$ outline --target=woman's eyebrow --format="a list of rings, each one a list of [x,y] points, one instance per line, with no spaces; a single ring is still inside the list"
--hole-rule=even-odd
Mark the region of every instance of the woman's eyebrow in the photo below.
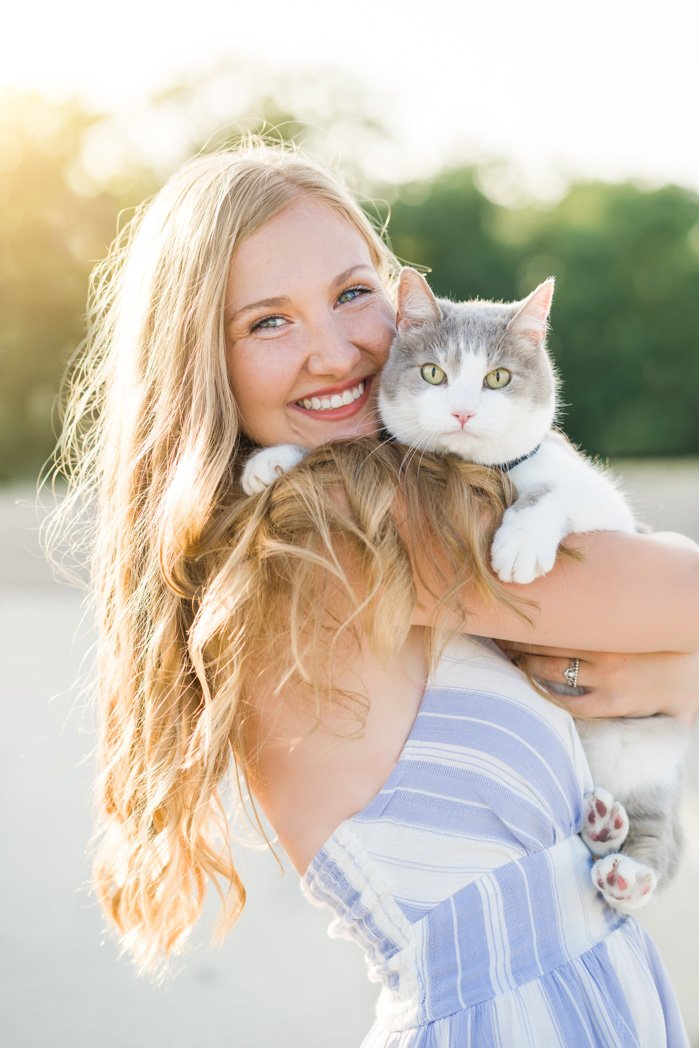
[[[224,314],[224,322],[227,325],[237,320],[246,313],[262,308],[280,308],[288,304],[290,300],[288,296],[278,296],[257,301],[244,306],[234,313],[228,313]]]
[[[240,319],[244,314],[262,308],[281,308],[290,302],[289,296],[277,296],[260,300],[253,303],[247,304],[232,314],[228,313],[224,314],[224,322],[226,326]],[[373,267],[365,262],[348,268],[330,281],[330,286],[334,288],[342,284],[359,270],[373,271]]]
[[[356,272],[360,270],[366,270],[373,273],[373,267],[366,263],[362,263],[353,266],[345,270],[331,281],[331,286],[335,287],[340,285],[352,276]]]

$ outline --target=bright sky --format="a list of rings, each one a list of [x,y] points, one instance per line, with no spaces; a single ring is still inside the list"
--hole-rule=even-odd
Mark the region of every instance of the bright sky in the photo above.
[[[198,0],[185,4],[172,0],[121,0],[113,5],[84,0],[14,4],[5,15],[0,50],[0,82],[60,95],[78,92],[94,103],[136,115],[139,103],[150,91],[169,85],[179,72],[202,70],[217,60],[251,59],[268,68],[346,70],[366,85],[377,115],[387,115],[401,144],[399,176],[426,173],[454,155],[508,157],[528,186],[551,192],[564,176],[576,175],[678,182],[699,189],[699,5],[693,0],[589,0],[584,4],[561,0],[405,0],[401,3],[359,0],[340,5],[329,0]],[[231,121],[246,115],[234,109]]]

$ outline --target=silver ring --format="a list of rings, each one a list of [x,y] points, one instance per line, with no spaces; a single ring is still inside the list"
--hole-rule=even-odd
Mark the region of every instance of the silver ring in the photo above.
[[[563,676],[566,682],[570,687],[577,688],[578,686],[578,677],[580,664],[580,660],[575,657],[571,657],[567,668],[563,672]]]

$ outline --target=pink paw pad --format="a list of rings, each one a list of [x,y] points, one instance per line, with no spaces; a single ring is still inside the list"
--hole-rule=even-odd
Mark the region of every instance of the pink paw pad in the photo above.
[[[599,857],[618,851],[628,834],[628,819],[622,803],[614,800],[611,794],[600,788],[596,788],[594,792],[586,796],[584,801],[582,837],[592,854]]]
[[[628,856],[618,854],[607,856],[598,860],[592,867],[592,880],[609,905],[625,913],[629,913],[642,907],[647,903],[657,884],[656,875],[651,869]]]

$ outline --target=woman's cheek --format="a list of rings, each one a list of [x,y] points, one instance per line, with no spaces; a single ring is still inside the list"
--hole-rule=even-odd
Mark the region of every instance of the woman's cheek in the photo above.
[[[364,345],[372,354],[380,366],[385,365],[396,331],[396,314],[395,309],[387,299],[379,302],[374,310],[366,314],[362,319],[364,326],[362,334],[362,341]]]
[[[285,368],[279,365],[284,358],[269,345],[251,345],[238,344],[233,347],[229,357],[229,374],[233,395],[242,413],[251,420],[262,410],[268,410],[270,406],[277,405],[289,385],[289,379],[284,375]]]

